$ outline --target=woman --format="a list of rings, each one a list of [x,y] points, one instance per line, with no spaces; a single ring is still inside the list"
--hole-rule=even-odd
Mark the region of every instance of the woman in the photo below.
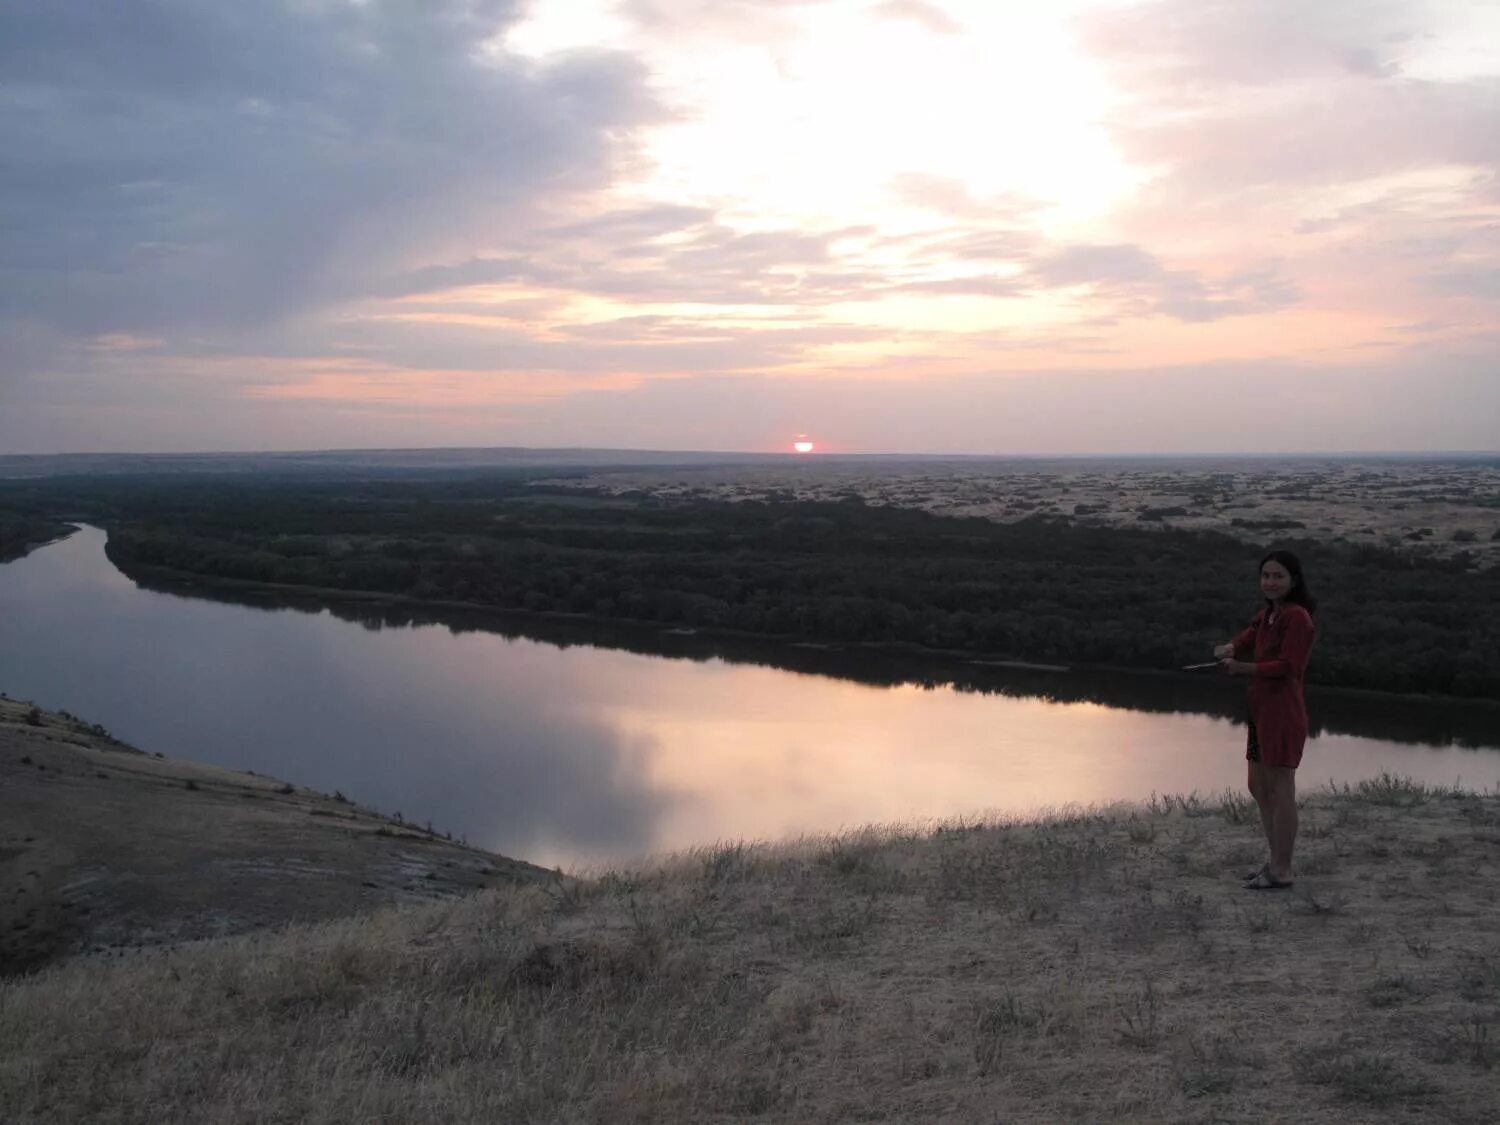
[[[1270,860],[1246,878],[1245,887],[1252,890],[1281,890],[1293,886],[1292,859],[1298,824],[1295,790],[1295,771],[1301,760],[1308,728],[1303,689],[1304,674],[1315,634],[1312,616],[1317,602],[1309,593],[1299,559],[1289,551],[1273,550],[1260,561],[1260,587],[1266,603],[1246,629],[1229,642],[1213,650],[1228,674],[1250,676],[1247,752],[1249,789],[1257,804],[1270,852]]]

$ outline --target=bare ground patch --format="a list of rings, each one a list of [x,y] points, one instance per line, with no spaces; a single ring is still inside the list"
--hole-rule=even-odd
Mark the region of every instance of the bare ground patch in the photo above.
[[[391,820],[352,802],[255,774],[151,756],[112,738],[101,728],[60,712],[46,712],[16,700],[0,699],[0,976],[22,972],[78,952],[119,952],[367,911],[389,903],[418,901],[544,875],[538,868],[479,851]]]

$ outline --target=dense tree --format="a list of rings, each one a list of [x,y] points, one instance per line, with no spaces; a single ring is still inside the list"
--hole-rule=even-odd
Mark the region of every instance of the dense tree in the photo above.
[[[1063,517],[1034,516],[1012,525],[853,503],[663,501],[550,494],[518,474],[436,481],[76,481],[30,491],[25,505],[9,499],[18,519],[66,512],[101,521],[110,529],[109,556],[130,575],[185,573],[207,578],[356,591],[824,642],[921,645],[1018,660],[1166,668],[1199,659],[1255,611],[1255,550],[1220,534],[1082,527]],[[1327,684],[1500,698],[1500,575],[1376,550],[1296,541],[1323,600],[1312,678]]]

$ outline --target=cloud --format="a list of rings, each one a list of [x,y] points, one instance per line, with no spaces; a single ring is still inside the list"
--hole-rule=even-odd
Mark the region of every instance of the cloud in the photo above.
[[[884,0],[872,9],[877,15],[890,19],[903,19],[913,21],[934,34],[957,35],[962,33],[962,26],[937,5],[919,0]]]
[[[1145,259],[1061,263],[1078,269],[1091,264],[1106,276],[1100,284],[1124,298],[1133,295],[1182,320],[1204,320],[1248,310],[1276,310],[1297,304],[1330,317],[1466,320],[1453,303],[1484,298],[1500,247],[1492,235],[1500,174],[1500,76],[1493,52],[1459,49],[1483,24],[1485,5],[1404,0],[1338,0],[1312,5],[1280,0],[1242,5],[1228,0],[1155,0],[1084,12],[1074,30],[1113,82],[1122,103],[1105,120],[1122,157],[1151,177],[1113,216],[1112,235],[1162,260],[1160,273]],[[1196,274],[1174,269],[1185,248],[1193,254]]]
[[[27,221],[0,226],[0,301],[15,312],[74,335],[264,324],[360,293],[370,277],[462,244],[478,223],[502,232],[541,197],[601,187],[628,153],[632,130],[656,116],[639,67],[625,56],[592,53],[542,66],[495,50],[496,36],[517,17],[511,0],[339,3],[210,4],[183,0],[53,0],[0,8],[0,65],[8,79],[0,111],[0,144],[10,156],[0,187],[0,208]]]
[[[1233,0],[1157,0],[1109,9],[1089,9],[1078,21],[1079,34],[1092,51],[1113,63],[1136,87],[1147,84],[1176,93],[1233,86],[1278,86],[1334,73],[1386,78],[1398,72],[1401,54],[1432,27],[1435,5],[1404,0],[1321,0],[1315,5],[1299,0],[1260,0],[1249,4]]]
[[[990,223],[1002,221],[1017,223],[1029,222],[1043,206],[1043,202],[1013,193],[1005,193],[985,199],[978,198],[961,182],[948,177],[912,172],[894,177],[889,186],[896,198],[913,205],[926,208],[954,219]]]
[[[108,434],[173,434],[167,419],[218,434],[257,425],[266,445],[333,426],[440,417],[444,433],[482,424],[444,411],[566,410],[562,398],[615,387],[614,409],[650,409],[646,383],[685,403],[693,378],[771,376],[782,404],[794,379],[890,381],[914,404],[953,373],[1098,362],[1152,387],[1149,363],[1295,354],[1341,363],[1356,349],[1410,351],[1478,340],[1500,288],[1500,67],[1460,27],[1484,6],[1404,0],[1106,2],[1079,9],[1070,37],[1088,48],[1062,106],[982,103],[946,85],[929,122],[984,155],[968,180],[884,163],[820,221],[761,186],[754,163],[721,187],[690,192],[674,161],[728,159],[710,143],[687,153],[655,146],[721,96],[773,89],[780,64],[813,65],[830,30],[947,50],[968,44],[950,36],[957,6],[917,0],[625,0],[577,41],[621,43],[634,52],[565,49],[570,28],[552,25],[523,56],[525,0],[280,0],[238,5],[192,0],[57,1],[1,6],[0,207],[24,220],[0,225],[0,409],[3,437],[55,447],[120,447]],[[1046,123],[1050,107],[1084,118],[1109,190],[1039,199],[1007,189],[1025,163],[1051,154],[995,144],[993,113]],[[904,143],[882,118],[911,103],[869,103],[852,88],[858,125],[828,134],[821,151]],[[619,427],[625,445],[645,442],[650,419],[597,419],[580,404],[579,426]],[[1017,35],[1051,35],[1050,14],[1017,20]],[[973,21],[975,40],[1009,25],[1003,15]],[[931,399],[962,415],[967,389]],[[886,390],[856,406],[905,409]],[[1060,150],[1075,142],[1039,127],[1040,143]],[[300,396],[305,416],[266,398]],[[408,445],[435,440],[412,427]]]
[[[865,341],[884,335],[883,330],[868,326],[836,324],[795,325],[779,319],[765,324],[734,323],[714,318],[646,317],[560,325],[542,336],[522,326],[507,327],[489,323],[443,326],[440,332],[420,320],[365,319],[341,323],[337,330],[349,353],[366,363],[438,373],[525,373],[536,382],[538,391],[552,394],[600,373],[675,375],[774,368],[799,360],[807,351],[832,344]],[[327,354],[322,328],[314,328],[312,337],[299,341],[294,334],[287,340],[286,351],[306,355]]]
[[[1168,171],[1168,185],[1180,195],[1265,187],[1310,188],[1333,182],[1349,182],[1425,168],[1474,167],[1488,169],[1500,168],[1500,78],[1457,83],[1433,83],[1410,80],[1376,84],[1339,83],[1306,98],[1284,97],[1263,106],[1251,100],[1226,100],[1213,109],[1155,122],[1145,113],[1135,122],[1120,121],[1114,133],[1133,160]]]
[[[657,33],[720,35],[732,34],[744,41],[766,42],[791,33],[785,13],[818,6],[828,0],[622,0],[620,11],[646,31]]]
[[[833,246],[856,232],[847,227],[824,231],[781,229],[742,231],[718,221],[711,210],[664,205],[635,210],[607,212],[593,218],[515,237],[513,243],[525,255],[493,258],[474,257],[450,266],[428,266],[372,281],[365,289],[370,295],[388,297],[440,292],[464,287],[523,282],[537,288],[641,302],[682,302],[725,305],[820,304],[846,298],[882,284],[883,274],[850,267]]]
[[[1421,450],[1494,448],[1494,418],[1500,415],[1500,382],[1484,369],[1498,354],[1493,342],[1480,353],[1425,354],[1329,368],[1308,363],[1226,363],[1134,368],[1104,372],[1079,369],[1041,372],[986,370],[963,376],[925,378],[917,395],[903,380],[856,378],[775,379],[745,375],[645,384],[633,390],[590,393],[568,401],[532,403],[516,416],[515,425],[534,444],[561,444],[565,433],[597,446],[631,444],[644,448],[683,448],[685,432],[699,448],[780,448],[789,433],[808,432],[830,450],[1024,454],[1197,452],[1211,454]],[[1269,408],[1277,420],[1272,430],[1264,424]]]
[[[1438,166],[1495,166],[1500,160],[1500,78],[1490,73],[1444,80],[1418,76],[1426,43],[1441,32],[1460,36],[1465,6],[1406,0],[1332,0],[1317,4],[1275,0],[1246,4],[1230,0],[1157,0],[1114,10],[1092,10],[1076,22],[1079,38],[1116,79],[1127,107],[1115,115],[1111,129],[1129,159],[1167,174],[1159,188],[1188,199],[1194,191],[1226,191],[1267,185],[1308,186]]]
[[[552,227],[542,233],[549,239],[599,238],[613,242],[620,239],[649,240],[710,223],[715,219],[715,212],[708,208],[665,203],[606,212],[582,221]]]
[[[1065,248],[1038,262],[1033,271],[1033,276],[1047,286],[1066,286],[1094,283],[1126,283],[1158,279],[1166,272],[1158,259],[1138,246],[1128,245],[1073,245]]]
[[[952,258],[975,260],[998,259],[1020,268],[1007,272],[914,279],[898,286],[901,290],[926,293],[1019,298],[1057,291],[1085,289],[1093,317],[1161,315],[1188,322],[1204,322],[1286,308],[1300,301],[1300,289],[1273,264],[1262,264],[1212,278],[1192,269],[1170,268],[1158,257],[1136,244],[1045,244],[1040,239],[993,234],[938,240],[928,247],[929,256],[945,252]]]
[[[1500,301],[1500,264],[1489,266],[1446,270],[1434,273],[1428,279],[1429,284],[1438,292],[1493,301]]]

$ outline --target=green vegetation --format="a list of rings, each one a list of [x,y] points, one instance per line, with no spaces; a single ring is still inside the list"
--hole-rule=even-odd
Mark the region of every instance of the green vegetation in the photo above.
[[[31,483],[25,498],[35,514],[84,511],[110,528],[109,557],[134,577],[186,572],[203,578],[352,591],[829,643],[906,645],[1021,660],[1160,669],[1198,660],[1254,612],[1254,551],[1224,534],[1084,527],[1057,516],[1035,516],[1010,524],[847,502],[665,500],[552,494],[515,473],[384,481],[114,479]],[[1422,561],[1379,548],[1290,542],[1304,554],[1323,604],[1311,680],[1332,686],[1500,698],[1500,569],[1471,571],[1462,562]]]
[[[67,534],[69,526],[59,520],[43,516],[12,512],[0,507],[0,563],[25,555],[32,548]]]

